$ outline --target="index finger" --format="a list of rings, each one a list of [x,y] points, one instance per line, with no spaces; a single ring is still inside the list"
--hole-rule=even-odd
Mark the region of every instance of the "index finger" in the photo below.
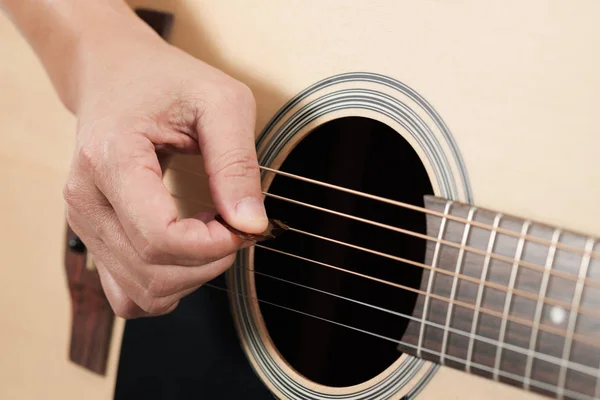
[[[237,251],[245,243],[217,221],[205,223],[199,219],[191,218],[179,219],[178,212],[175,202],[163,182],[161,169],[152,142],[142,134],[123,136],[118,144],[112,147],[106,154],[106,175],[99,177],[96,183],[113,207],[126,233],[138,253],[144,260],[155,263],[171,263],[197,265],[217,260]]]

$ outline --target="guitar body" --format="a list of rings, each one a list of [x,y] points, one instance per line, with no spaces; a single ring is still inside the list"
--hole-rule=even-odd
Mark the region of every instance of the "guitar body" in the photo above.
[[[600,237],[600,179],[597,110],[600,99],[600,27],[600,3],[593,1],[434,1],[398,0],[374,2],[327,1],[247,2],[131,0],[131,6],[163,10],[175,15],[168,41],[247,84],[255,94],[258,108],[256,129],[259,160],[263,166],[446,214],[452,213],[427,204],[425,198],[451,200],[468,208],[454,215],[465,221],[470,206],[494,212],[481,218],[480,223],[492,227],[496,213],[578,233],[583,257],[600,249],[595,241],[586,248],[587,238]],[[298,229],[425,265],[425,269],[359,251],[290,232],[263,245],[280,250],[279,255],[258,246],[242,251],[226,279],[231,315],[250,366],[275,397],[283,399],[536,399],[555,392],[547,384],[566,387],[565,398],[576,398],[577,384],[558,370],[536,378],[537,361],[533,361],[531,380],[543,382],[524,391],[522,382],[511,378],[519,367],[498,362],[479,359],[480,370],[467,373],[462,362],[440,361],[440,354],[453,354],[454,361],[465,359],[460,342],[447,337],[433,355],[420,351],[438,340],[410,324],[410,316],[426,319],[422,310],[435,309],[435,297],[461,301],[461,288],[445,291],[428,282],[431,267],[467,273],[467,267],[441,266],[444,256],[426,241],[378,231],[352,221],[266,196],[267,212]],[[424,214],[404,212],[402,207],[369,201],[263,170],[263,191],[444,240],[443,230]],[[200,156],[177,156],[165,171],[165,182],[178,201],[182,216],[213,209]],[[364,280],[291,258],[281,252],[297,255],[397,284],[394,288]],[[458,330],[488,337],[476,322],[473,331],[462,327],[457,306],[436,323]],[[346,304],[349,298],[398,313],[394,317]],[[270,276],[321,290],[317,294],[268,280]],[[495,285],[528,291],[510,278],[511,264],[507,262],[506,281]],[[533,314],[520,316],[543,326],[554,326],[544,310],[537,322]],[[600,278],[600,264],[591,256],[588,277]],[[489,338],[497,339],[498,326],[482,317],[478,322],[490,328]],[[112,358],[105,381],[112,380],[117,358]],[[578,307],[598,305],[584,295]],[[569,334],[594,336],[575,327]],[[497,309],[483,297],[481,308]],[[462,301],[475,305],[467,289]],[[562,343],[553,358],[564,356]],[[493,369],[512,371],[497,377]],[[486,352],[474,345],[471,355]],[[484,251],[490,239],[488,234],[480,248]],[[598,368],[593,359],[584,369]],[[401,347],[415,334],[411,347]],[[523,348],[529,350],[530,329]],[[323,292],[344,297],[333,300]],[[270,307],[268,302],[294,310]],[[557,295],[555,302],[572,299]],[[479,278],[481,267],[471,276]]]

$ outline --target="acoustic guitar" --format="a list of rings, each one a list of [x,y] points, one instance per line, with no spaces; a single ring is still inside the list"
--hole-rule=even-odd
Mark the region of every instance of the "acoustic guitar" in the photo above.
[[[249,364],[274,397],[281,399],[532,399],[536,398],[589,399],[600,398],[600,183],[598,109],[600,102],[600,4],[596,1],[415,0],[355,1],[139,1],[129,3],[171,43],[241,80],[253,90],[258,103],[257,148],[268,215],[284,224],[278,234],[241,251],[227,275],[227,285],[206,284],[229,297],[231,315]],[[83,245],[68,231],[67,262],[74,302],[71,360],[99,373],[105,370],[113,319]],[[164,168],[164,180],[184,216],[213,209],[200,156],[177,156]]]

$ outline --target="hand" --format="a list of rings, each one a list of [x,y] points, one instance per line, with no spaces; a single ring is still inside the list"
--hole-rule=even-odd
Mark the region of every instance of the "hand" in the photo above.
[[[69,223],[93,255],[108,300],[117,315],[126,318],[165,314],[176,308],[180,299],[223,272],[232,264],[237,250],[246,245],[219,223],[204,215],[180,220],[173,199],[163,184],[157,151],[202,152],[214,204],[228,223],[240,230],[257,233],[268,227],[260,187],[260,178],[254,143],[255,105],[251,91],[238,81],[151,35],[142,34],[117,41],[100,41],[83,52],[79,59],[76,113],[78,118],[76,149],[64,193]]]

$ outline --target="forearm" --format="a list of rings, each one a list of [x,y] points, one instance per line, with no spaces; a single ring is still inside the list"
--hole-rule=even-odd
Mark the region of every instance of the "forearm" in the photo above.
[[[90,52],[99,51],[104,47],[117,44],[121,35],[151,35],[151,30],[145,27],[123,0],[84,1],[78,0],[0,0],[0,6],[19,29],[30,44],[44,66],[62,101],[69,110],[75,112],[79,101],[82,76],[82,63],[89,62]]]

